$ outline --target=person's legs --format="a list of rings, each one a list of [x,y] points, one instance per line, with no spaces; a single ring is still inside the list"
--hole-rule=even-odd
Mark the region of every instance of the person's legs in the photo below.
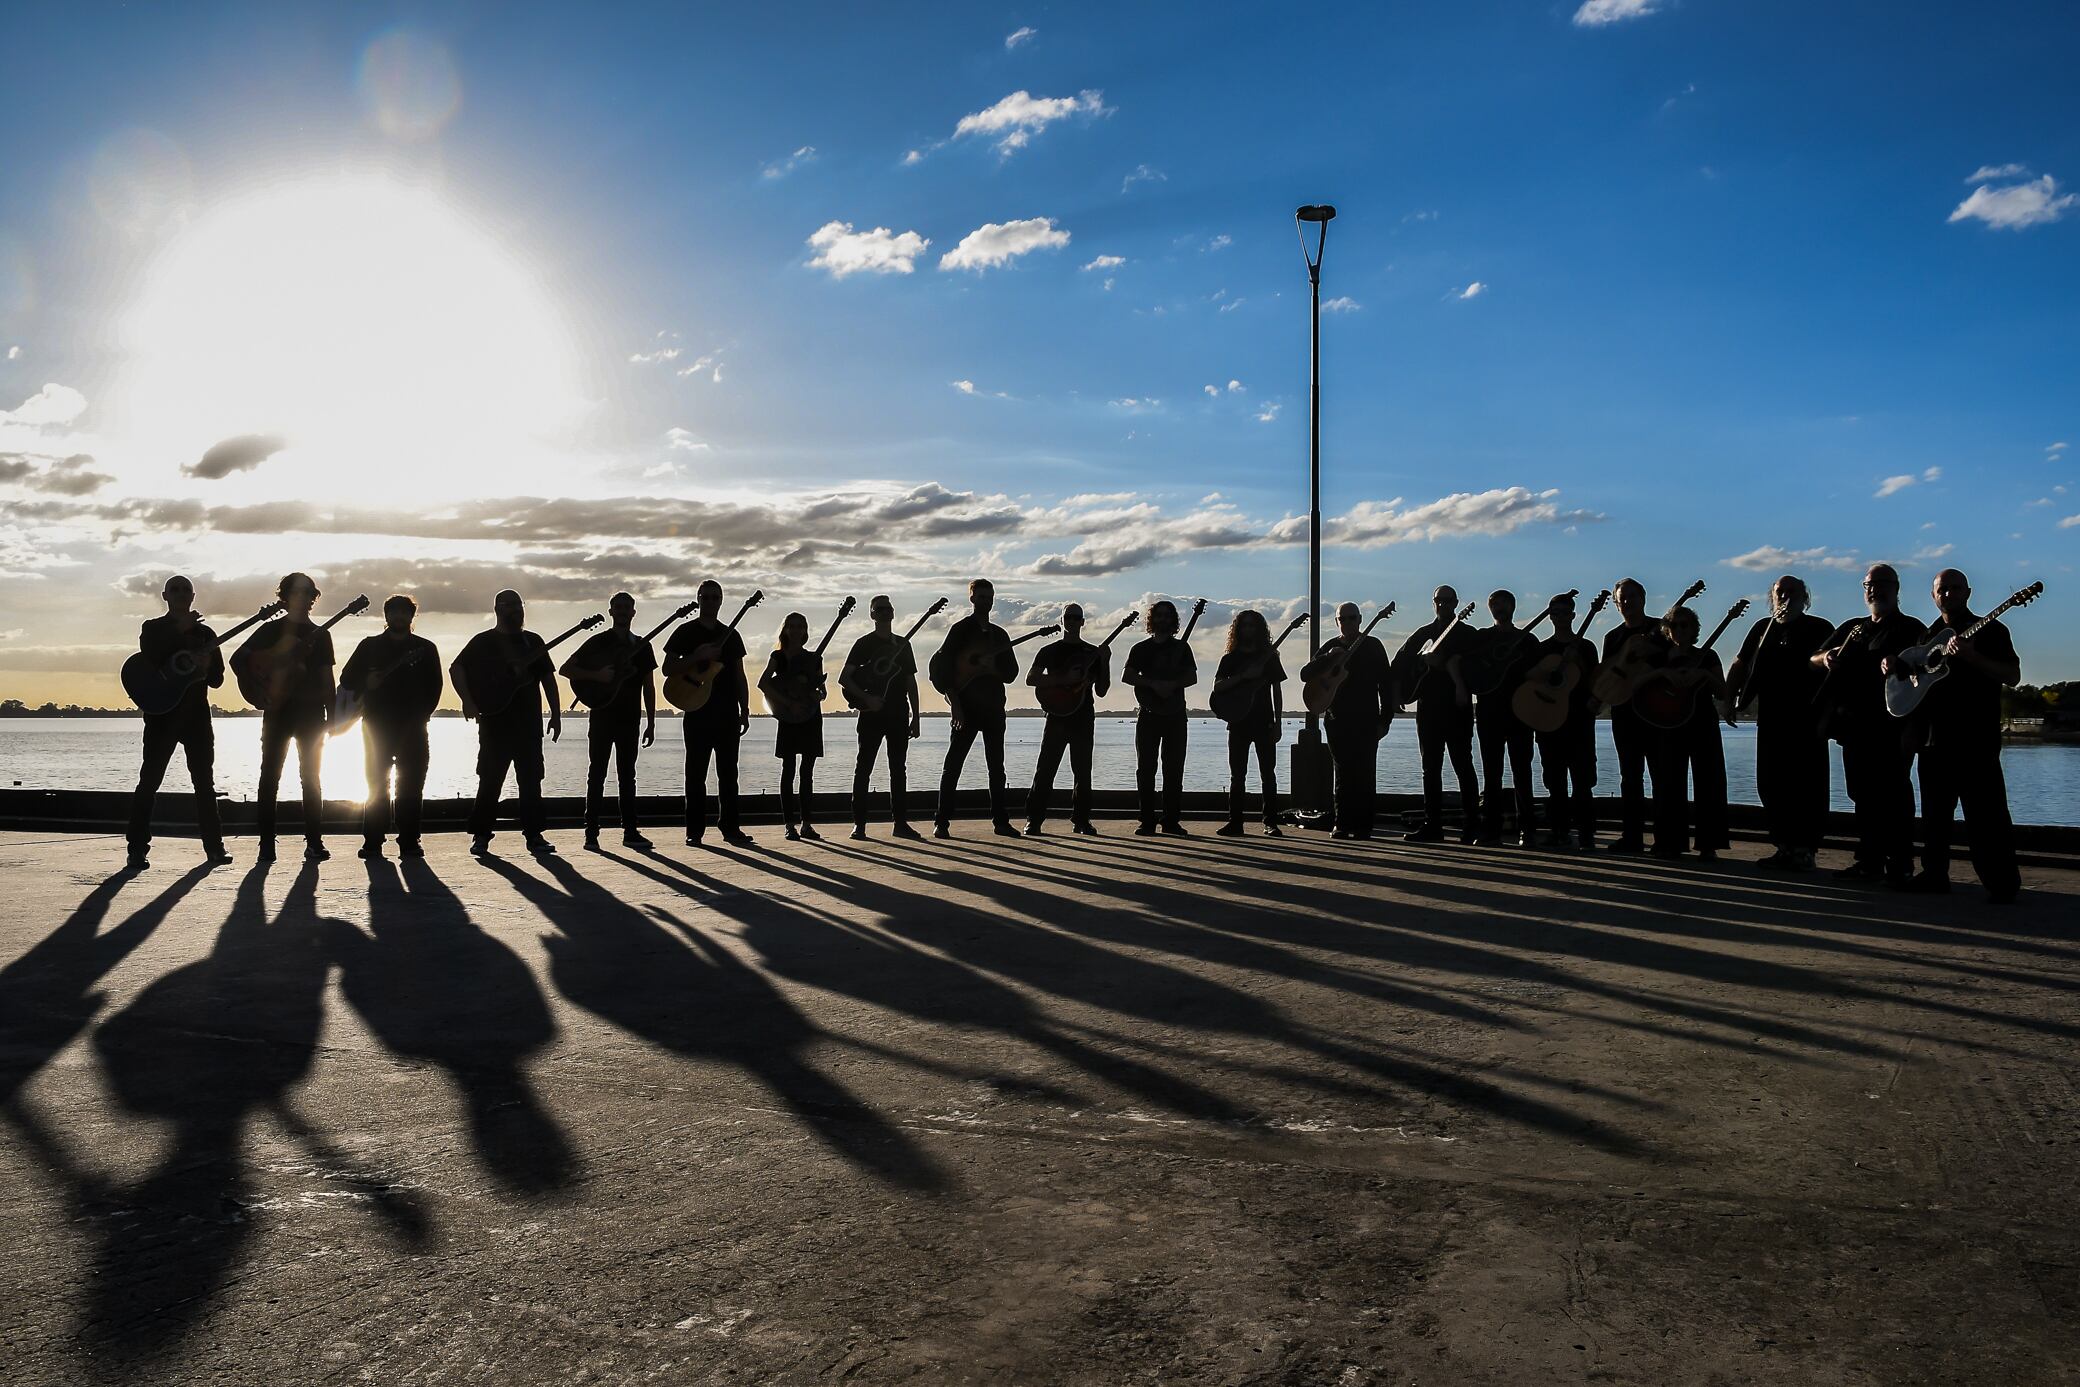
[[[1596,810],[1594,792],[1597,781],[1597,753],[1594,722],[1585,714],[1573,719],[1571,728],[1562,730],[1569,748],[1564,758],[1573,786],[1574,825],[1582,846],[1586,848],[1593,845],[1596,831]]]
[[[1685,799],[1687,776],[1687,749],[1680,735],[1672,733],[1656,740],[1653,772],[1654,848],[1657,853],[1681,854],[1687,846],[1687,820]]]
[[[1810,858],[1822,842],[1831,804],[1830,759],[1829,742],[1810,726],[1796,729],[1792,755],[1786,759],[1795,769],[1787,778],[1786,792],[1792,799],[1789,821],[1794,845]]]
[[[721,832],[726,836],[740,834],[739,805],[739,756],[741,739],[733,725],[715,738],[714,750],[719,808],[718,823]]]
[[[1713,710],[1707,701],[1704,711],[1693,724],[1692,767],[1696,845],[1702,851],[1723,851],[1731,845],[1727,828],[1728,806],[1727,777],[1723,744]]]
[[[866,824],[872,772],[883,736],[861,720],[858,727],[857,749],[852,790],[852,813],[855,827],[863,831]]]
[[[1242,728],[1230,726],[1227,736],[1229,774],[1227,829],[1239,832],[1245,819],[1246,772],[1252,744],[1250,734]]]
[[[271,843],[276,833],[278,787],[292,733],[288,726],[274,716],[263,714],[261,722],[261,750],[256,791],[256,826],[258,835],[264,843]]]
[[[1187,751],[1188,719],[1180,715],[1165,720],[1162,748],[1163,794],[1163,822],[1173,827],[1181,827],[1182,780]]]
[[[538,839],[546,828],[546,814],[542,799],[541,788],[544,775],[544,740],[538,736],[519,738],[513,749],[512,764],[518,797],[520,822],[524,834],[531,840]]]
[[[812,754],[803,754],[800,760],[800,786],[799,821],[804,833],[811,831],[813,815],[813,780],[815,764],[818,758]]]
[[[998,721],[981,728],[988,779],[990,806],[994,823],[1001,827],[1008,822],[1008,806],[1004,754],[1006,728],[1004,722]]]
[[[1043,825],[1049,811],[1052,790],[1061,759],[1069,741],[1067,719],[1050,717],[1044,721],[1042,743],[1036,763],[1034,778],[1028,794],[1026,813],[1029,826],[1036,827]]]
[[[1884,820],[1883,832],[1885,869],[1888,876],[1901,880],[1913,874],[1915,794],[1913,783],[1913,755],[1888,736],[1881,750],[1885,789],[1882,793]]]
[[[1441,830],[1444,821],[1442,778],[1442,770],[1446,752],[1446,730],[1434,713],[1426,717],[1420,706],[1416,718],[1420,753],[1422,794],[1426,829]]]
[[[1498,838],[1503,817],[1502,776],[1508,749],[1508,730],[1501,715],[1487,708],[1485,699],[1477,710],[1476,729],[1481,789],[1481,817],[1491,839]]]
[[[1074,786],[1072,794],[1072,824],[1089,825],[1092,811],[1092,776],[1094,720],[1082,717],[1070,728],[1068,743]]]
[[[365,719],[363,725],[366,791],[362,819],[364,848],[380,848],[390,829],[392,810],[390,771],[396,753],[388,737]]]
[[[223,833],[213,782],[214,738],[211,720],[205,715],[191,720],[180,734],[195,798],[198,832],[208,856],[220,856],[223,851]]]
[[[1757,723],[1755,745],[1756,789],[1762,807],[1770,841],[1782,852],[1796,851],[1802,847],[1796,825],[1798,787],[1797,782],[1796,747],[1789,729],[1765,719]]]
[[[970,723],[951,730],[941,777],[935,823],[942,828],[950,823],[960,776],[966,757],[976,737],[977,729]]]
[[[1158,819],[1157,796],[1157,769],[1161,738],[1159,722],[1154,716],[1145,714],[1137,720],[1135,734],[1137,766],[1137,787],[1140,824],[1145,829],[1154,830]]]
[[[313,847],[321,845],[324,831],[321,771],[325,736],[323,722],[309,721],[299,727],[295,733],[303,815],[303,830],[307,843]]]
[[[127,832],[128,847],[134,856],[148,852],[151,840],[151,822],[154,800],[174,751],[180,743],[179,729],[170,717],[144,719],[139,779],[133,794]]]
[[[1880,778],[1878,772],[1878,754],[1866,738],[1853,738],[1842,743],[1842,758],[1846,791],[1851,800],[1857,840],[1854,859],[1858,865],[1874,869],[1882,868],[1884,857]]]
[[[430,749],[426,725],[420,724],[395,734],[396,786],[393,798],[394,826],[400,846],[417,847],[420,843],[423,812],[424,787],[430,762]]]
[[[906,728],[898,726],[885,733],[890,786],[890,809],[892,825],[897,828],[907,828],[907,801],[906,792],[908,735]]]
[[[1533,766],[1533,735],[1531,729],[1511,716],[1507,725],[1507,747],[1515,806],[1517,831],[1527,836],[1535,831],[1536,811]]]
[[[473,837],[486,840],[494,834],[498,804],[512,757],[506,738],[495,728],[479,721],[478,787],[469,822],[469,829]]]
[[[1922,749],[1918,759],[1922,843],[1921,860],[1923,873],[1932,878],[1948,879],[1952,862],[1951,836],[1960,793],[1949,761],[1936,746]]]
[[[602,823],[604,790],[608,763],[614,748],[613,740],[601,717],[596,714],[588,721],[588,760],[584,809],[583,830],[587,840],[597,838]]]
[[[640,830],[640,808],[637,796],[637,764],[639,753],[639,728],[635,720],[631,719],[615,730],[613,745],[617,778],[617,809],[620,826],[625,835]]]
[[[1481,824],[1480,801],[1472,747],[1473,723],[1470,710],[1459,710],[1451,725],[1447,748],[1460,791],[1465,833],[1469,835],[1478,834]]]
[[[789,833],[793,834],[796,821],[796,804],[794,787],[796,768],[799,759],[793,752],[781,755],[780,795],[784,826]]]
[[[698,842],[704,834],[708,817],[707,788],[706,783],[709,764],[713,756],[714,745],[706,731],[688,720],[682,723],[682,734],[685,750],[685,791],[686,835],[690,841]]]
[[[1276,744],[1273,735],[1267,734],[1257,739],[1255,745],[1262,795],[1262,823],[1268,827],[1276,827],[1278,820],[1277,795]]]
[[[1998,746],[1989,749],[1967,750],[1958,756],[1953,779],[1961,798],[1973,865],[1980,882],[1996,897],[2012,896],[2020,887],[2011,815],[2007,799]]]
[[[1646,785],[1647,765],[1652,745],[1651,729],[1628,707],[1622,705],[1611,710],[1610,724],[1620,770],[1621,829],[1618,846],[1636,849],[1644,845],[1647,810]]]

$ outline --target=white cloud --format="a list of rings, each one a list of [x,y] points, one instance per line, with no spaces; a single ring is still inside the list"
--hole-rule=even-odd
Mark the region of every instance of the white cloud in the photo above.
[[[1227,382],[1226,389],[1228,392],[1235,393],[1241,392],[1245,390],[1244,384],[1237,379],[1231,379]]]
[[[952,387],[964,394],[973,396],[976,392],[976,388],[971,380],[959,379],[951,382]]]
[[[1404,215],[1401,220],[1404,223],[1432,221],[1438,219],[1439,213],[1436,209],[1421,209]]]
[[[903,166],[911,166],[922,163],[924,156],[921,150],[913,148],[907,151],[901,162]]]
[[[1113,290],[1116,280],[1112,277],[1108,277],[1103,281],[1102,288],[1104,291],[1109,292]]]
[[[631,364],[650,364],[673,361],[681,355],[681,348],[674,346],[657,349],[649,352],[632,353],[629,358]]]
[[[940,270],[964,269],[978,271],[1003,265],[1012,259],[1040,249],[1055,249],[1069,244],[1071,234],[1057,227],[1053,218],[1040,217],[984,225],[968,235],[952,250],[943,255],[939,263]]]
[[[769,163],[763,167],[761,176],[767,180],[780,180],[804,165],[817,159],[817,151],[813,146],[805,145],[796,149],[786,158]]]
[[[1803,567],[1855,572],[1863,564],[1854,552],[1837,553],[1823,547],[1800,550],[1791,550],[1776,546],[1764,545],[1746,553],[1721,561],[1727,566],[1753,572],[1775,572]]]
[[[1216,235],[1208,241],[1204,249],[1209,252],[1214,252],[1224,249],[1232,244],[1232,237],[1224,232]]]
[[[897,234],[883,226],[864,232],[855,231],[851,223],[832,220],[814,233],[806,242],[818,252],[809,262],[810,266],[828,269],[834,279],[861,272],[911,274],[916,262],[931,242],[914,231]]]
[[[1208,384],[1203,387],[1204,393],[1210,397],[1218,398],[1221,392],[1219,388],[1212,384]]]
[[[1125,194],[1135,183],[1168,181],[1167,174],[1146,163],[1141,163],[1124,177],[1120,191]]]
[[[1038,30],[1030,26],[1022,26],[1005,37],[1004,46],[1007,50],[1011,50],[1031,41],[1037,34]]]
[[[1349,296],[1337,296],[1323,302],[1321,306],[1324,312],[1333,313],[1349,313],[1359,311],[1363,306]]]
[[[703,355],[675,372],[678,377],[685,378],[712,371],[712,381],[717,384],[721,383],[723,366],[720,350],[712,353]]]
[[[2033,181],[2000,186],[1981,184],[1947,217],[1950,223],[1976,218],[1997,229],[2019,230],[2030,226],[2057,222],[2080,200],[2080,194],[2059,194],[2056,180],[2048,174]]]
[[[1943,474],[1941,466],[1930,466],[1923,472],[1921,481],[1931,483],[1940,480]]]
[[[694,452],[710,451],[711,445],[698,439],[688,430],[682,427],[673,427],[668,429],[665,436],[669,447],[674,450]]]
[[[1461,301],[1468,300],[1478,297],[1487,292],[1489,287],[1483,282],[1477,280],[1468,284],[1464,289],[1455,291],[1454,297]]]
[[[13,411],[0,411],[0,422],[35,427],[67,424],[77,419],[87,409],[87,400],[79,391],[59,383],[48,383]]]
[[[21,350],[18,345],[11,345],[6,354],[6,359],[10,361],[20,358]]]
[[[1955,545],[1951,543],[1924,547],[1916,551],[1913,556],[1914,561],[1934,561],[1945,557],[1954,551]]]
[[[2047,456],[2055,459],[2056,455],[2066,450],[2069,445],[2067,441],[2056,441],[2045,449]]]
[[[1084,90],[1074,97],[1038,98],[1021,89],[985,109],[962,117],[955,127],[954,139],[972,135],[995,135],[998,151],[1006,156],[1028,144],[1033,137],[1050,125],[1077,115],[1096,116],[1110,113],[1102,101],[1102,93],[1096,90]]]
[[[2030,170],[2024,165],[2017,163],[2011,163],[1998,166],[1983,165],[1964,180],[1968,184],[1975,184],[1989,181],[2029,176]]]
[[[1254,416],[1258,422],[1269,423],[1276,420],[1282,408],[1282,404],[1278,402],[1266,402]]]
[[[1100,254],[1080,267],[1084,271],[1114,268],[1124,264],[1124,258],[1118,255]]]
[[[2080,527],[2080,514],[2062,518],[2058,523],[2058,528],[2064,529]]]
[[[1586,0],[1574,13],[1572,22],[1577,26],[1596,27],[1642,18],[1657,12],[1659,8],[1659,0]]]
[[[1220,305],[1218,312],[1224,314],[1234,311],[1247,301],[1239,297]]]
[[[969,397],[980,398],[1011,399],[1007,392],[985,390],[978,387],[971,380],[959,379],[949,383],[952,388]]]
[[[1874,494],[1874,498],[1881,499],[1889,497],[1916,484],[1918,479],[1910,474],[1899,474],[1884,478]]]
[[[1138,413],[1161,408],[1162,401],[1154,397],[1122,397],[1114,399],[1109,402],[1112,407]]]

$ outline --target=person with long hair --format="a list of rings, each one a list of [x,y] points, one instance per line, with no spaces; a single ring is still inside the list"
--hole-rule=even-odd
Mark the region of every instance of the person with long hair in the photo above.
[[[789,840],[821,838],[811,822],[814,764],[823,753],[821,715],[801,721],[777,720],[775,753],[782,763],[780,790],[785,836]],[[798,611],[787,614],[779,631],[777,643],[757,687],[770,702],[778,685],[791,678],[807,679],[812,685],[822,676],[821,660],[807,647],[809,632],[806,616]],[[799,771],[799,795],[795,788]]]
[[[1176,606],[1166,599],[1151,604],[1143,623],[1149,635],[1130,650],[1122,672],[1122,682],[1136,689],[1138,708],[1136,739],[1139,816],[1137,835],[1148,836],[1161,832],[1181,836],[1187,833],[1182,823],[1182,778],[1188,730],[1185,690],[1197,681],[1196,666],[1189,644],[1179,638],[1180,619]],[[1159,768],[1163,784],[1159,800],[1157,787]]]
[[[1272,644],[1266,620],[1259,610],[1245,608],[1234,615],[1210,693],[1217,694],[1233,688],[1252,694],[1246,711],[1228,723],[1229,781],[1228,821],[1216,832],[1221,836],[1240,836],[1244,831],[1246,773],[1252,750],[1257,761],[1262,792],[1262,820],[1267,836],[1282,836],[1277,820],[1276,749],[1283,714],[1281,687],[1286,675]]]
[[[1717,653],[1698,649],[1699,618],[1688,606],[1677,606],[1663,616],[1660,628],[1669,645],[1669,663],[1660,677],[1677,688],[1690,690],[1693,699],[1688,718],[1656,739],[1657,763],[1653,771],[1655,818],[1654,855],[1665,858],[1680,857],[1693,840],[1700,860],[1713,861],[1729,844],[1727,829],[1727,782],[1717,703],[1727,690]]]

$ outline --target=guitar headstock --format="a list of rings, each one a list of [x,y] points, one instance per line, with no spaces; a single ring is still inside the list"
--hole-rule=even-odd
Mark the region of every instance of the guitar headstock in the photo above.
[[[1191,613],[1191,619],[1194,620],[1203,615],[1209,601],[1202,597],[1195,600]]]
[[[1587,619],[1592,620],[1603,608],[1609,604],[1613,597],[1612,591],[1606,588],[1600,591],[1590,604],[1587,615]]]
[[[285,610],[285,603],[280,600],[276,600],[267,603],[256,610],[252,619],[256,621],[263,621],[281,613]]]
[[[949,599],[943,596],[933,601],[920,618],[920,622],[927,621],[949,605]]]
[[[841,621],[853,611],[858,603],[856,597],[848,595],[842,602],[836,618]]]
[[[2003,606],[2010,608],[2027,605],[2043,593],[2045,584],[2040,580],[2014,593]]]
[[[1674,605],[1683,606],[1706,590],[1706,584],[1704,580],[1698,579],[1685,589]]]
[[[1381,610],[1376,613],[1374,618],[1375,622],[1387,620],[1393,616],[1397,609],[1397,602],[1390,600]]]
[[[1750,599],[1743,597],[1734,602],[1728,611],[1726,621],[1736,620],[1746,613],[1752,604]]]
[[[1454,621],[1462,622],[1472,614],[1475,609],[1476,604],[1470,600],[1462,607]]]
[[[753,593],[747,598],[744,607],[744,612],[763,603],[763,594],[762,589],[755,589]]]
[[[666,622],[667,625],[675,623],[698,609],[700,604],[697,598],[687,602],[674,610]]]
[[[1058,633],[1063,629],[1059,623],[1053,623],[1039,629],[1035,634],[1038,636],[1050,636]]]
[[[601,613],[594,613],[577,623],[576,630],[589,630],[606,623],[606,616]]]

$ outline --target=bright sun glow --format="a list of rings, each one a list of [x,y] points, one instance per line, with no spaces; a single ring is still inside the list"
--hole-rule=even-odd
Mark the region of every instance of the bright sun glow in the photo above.
[[[564,332],[543,291],[498,242],[431,193],[381,176],[353,176],[281,185],[209,210],[173,242],[155,265],[127,326],[128,370],[120,397],[132,436],[191,462],[213,444],[236,435],[279,434],[291,451],[252,475],[259,489],[274,491],[293,480],[295,494],[325,498],[408,481],[420,497],[479,491],[488,475],[511,483],[528,458],[543,458],[542,437],[573,420],[577,403]]]

